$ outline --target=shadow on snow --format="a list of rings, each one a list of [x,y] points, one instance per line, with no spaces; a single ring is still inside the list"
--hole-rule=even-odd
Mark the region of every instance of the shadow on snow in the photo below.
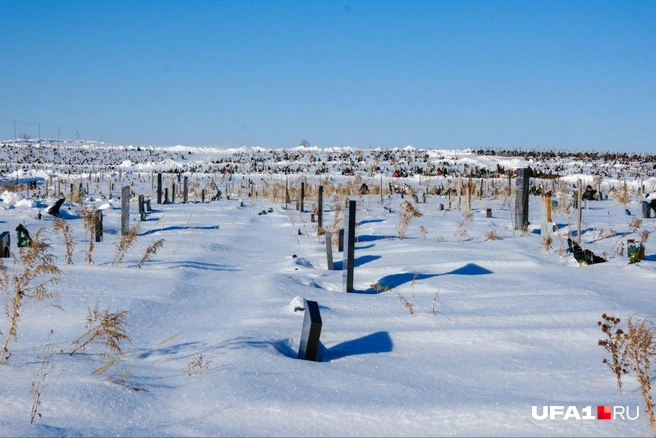
[[[491,274],[494,272],[473,263],[470,263],[462,267],[445,273],[437,274],[425,274],[408,272],[393,274],[383,277],[377,281],[378,288],[372,287],[362,291],[356,291],[356,293],[376,294],[383,292],[382,288],[386,288],[390,290],[410,282],[420,280],[447,275],[466,275],[470,276],[475,275],[486,275]]]

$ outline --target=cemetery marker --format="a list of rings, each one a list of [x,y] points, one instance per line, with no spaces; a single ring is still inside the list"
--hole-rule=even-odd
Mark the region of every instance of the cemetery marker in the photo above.
[[[319,342],[322,326],[322,322],[319,307],[317,302],[308,300],[306,303],[301,339],[299,349],[298,358],[312,361],[316,361],[319,348]]]

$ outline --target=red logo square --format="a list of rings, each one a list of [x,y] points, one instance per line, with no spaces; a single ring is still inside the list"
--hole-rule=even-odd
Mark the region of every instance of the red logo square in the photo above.
[[[598,406],[597,409],[597,420],[610,420],[612,419],[611,412],[611,406]]]

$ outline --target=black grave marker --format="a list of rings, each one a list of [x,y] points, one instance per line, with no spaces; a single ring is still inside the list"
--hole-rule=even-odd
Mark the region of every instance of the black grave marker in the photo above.
[[[322,185],[320,185],[318,191],[318,224],[319,234],[323,233],[322,232],[323,226],[323,193],[324,189]]]
[[[344,223],[345,223],[345,231],[344,240],[346,244],[346,248],[344,252],[343,265],[344,272],[343,277],[344,292],[353,292],[354,290],[353,284],[354,276],[354,254],[355,236],[356,214],[356,200],[347,200]]]
[[[7,231],[3,231],[5,232],[0,233],[0,250],[1,252],[0,257],[5,258],[9,258],[10,256],[10,233]]]
[[[143,221],[145,220],[144,195],[138,195],[138,209],[140,220]]]
[[[95,241],[98,242],[102,242],[103,240],[103,215],[102,211],[98,210],[94,213],[96,214],[95,223]]]
[[[325,240],[327,259],[327,266],[328,270],[333,270],[334,268],[333,258],[331,233],[327,230],[324,235],[325,235]]]
[[[516,186],[515,215],[515,219],[514,230],[526,230],[528,226],[529,196],[529,184],[530,176],[529,169],[525,168],[517,169]]]
[[[157,178],[157,204],[162,204],[162,174],[160,173],[158,173]]]
[[[131,187],[127,186],[122,187],[121,204],[121,234],[124,235],[129,232],[129,216],[130,202],[129,204],[130,198],[130,188]]]
[[[322,322],[319,307],[317,302],[308,300],[306,304],[301,339],[299,349],[298,358],[312,361],[316,361],[319,349],[319,343],[322,325]]]

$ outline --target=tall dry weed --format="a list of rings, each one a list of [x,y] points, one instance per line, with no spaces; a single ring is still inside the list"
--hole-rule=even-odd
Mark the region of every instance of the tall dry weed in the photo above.
[[[85,230],[89,237],[89,243],[86,249],[85,254],[85,260],[87,264],[93,264],[93,258],[92,254],[95,246],[94,243],[97,223],[98,221],[98,211],[94,208],[82,208],[78,211],[80,215],[83,220],[83,226]]]
[[[604,314],[598,324],[606,337],[597,343],[604,347],[611,355],[610,361],[606,359],[603,360],[615,375],[620,393],[623,385],[622,376],[633,372],[640,387],[640,392],[645,404],[645,408],[653,434],[656,436],[656,420],[654,414],[654,405],[651,394],[651,365],[656,359],[656,330],[650,320],[646,318],[637,318],[629,316],[625,331],[618,326],[621,322],[619,318]]]
[[[145,262],[149,260],[156,255],[157,251],[163,247],[165,241],[164,239],[160,239],[149,246],[146,250],[142,258],[136,267],[141,267]]]
[[[421,212],[410,202],[407,200],[401,203],[401,210],[399,213],[399,223],[397,226],[397,234],[399,239],[403,240],[408,228],[410,225],[413,218],[419,217],[423,216]]]
[[[88,309],[88,314],[86,320],[86,332],[73,341],[67,354],[72,355],[77,351],[84,348],[91,343],[95,341],[101,341],[110,352],[123,354],[120,344],[123,342],[131,342],[131,338],[126,334],[127,318],[126,320],[127,310],[111,313],[108,308],[104,310],[100,310],[97,301],[94,307]]]
[[[121,239],[116,245],[117,249],[115,256],[113,260],[112,265],[117,265],[121,263],[127,251],[133,246],[136,241],[138,237],[139,228],[139,224],[137,224],[126,233]]]
[[[73,254],[75,242],[74,241],[72,230],[67,221],[57,218],[53,218],[53,231],[61,236],[61,238],[65,245],[66,251],[66,259],[68,265],[73,264]]]
[[[20,248],[18,258],[12,254],[14,265],[13,273],[10,277],[6,269],[0,269],[0,290],[2,290],[5,311],[8,327],[3,335],[5,337],[0,355],[0,364],[10,356],[8,346],[11,340],[17,341],[17,328],[26,310],[36,304],[52,301],[60,295],[56,292],[51,290],[50,287],[60,282],[62,271],[56,266],[54,257],[51,253],[51,246],[48,239],[43,235],[46,229],[42,228],[36,232],[31,246]]]

